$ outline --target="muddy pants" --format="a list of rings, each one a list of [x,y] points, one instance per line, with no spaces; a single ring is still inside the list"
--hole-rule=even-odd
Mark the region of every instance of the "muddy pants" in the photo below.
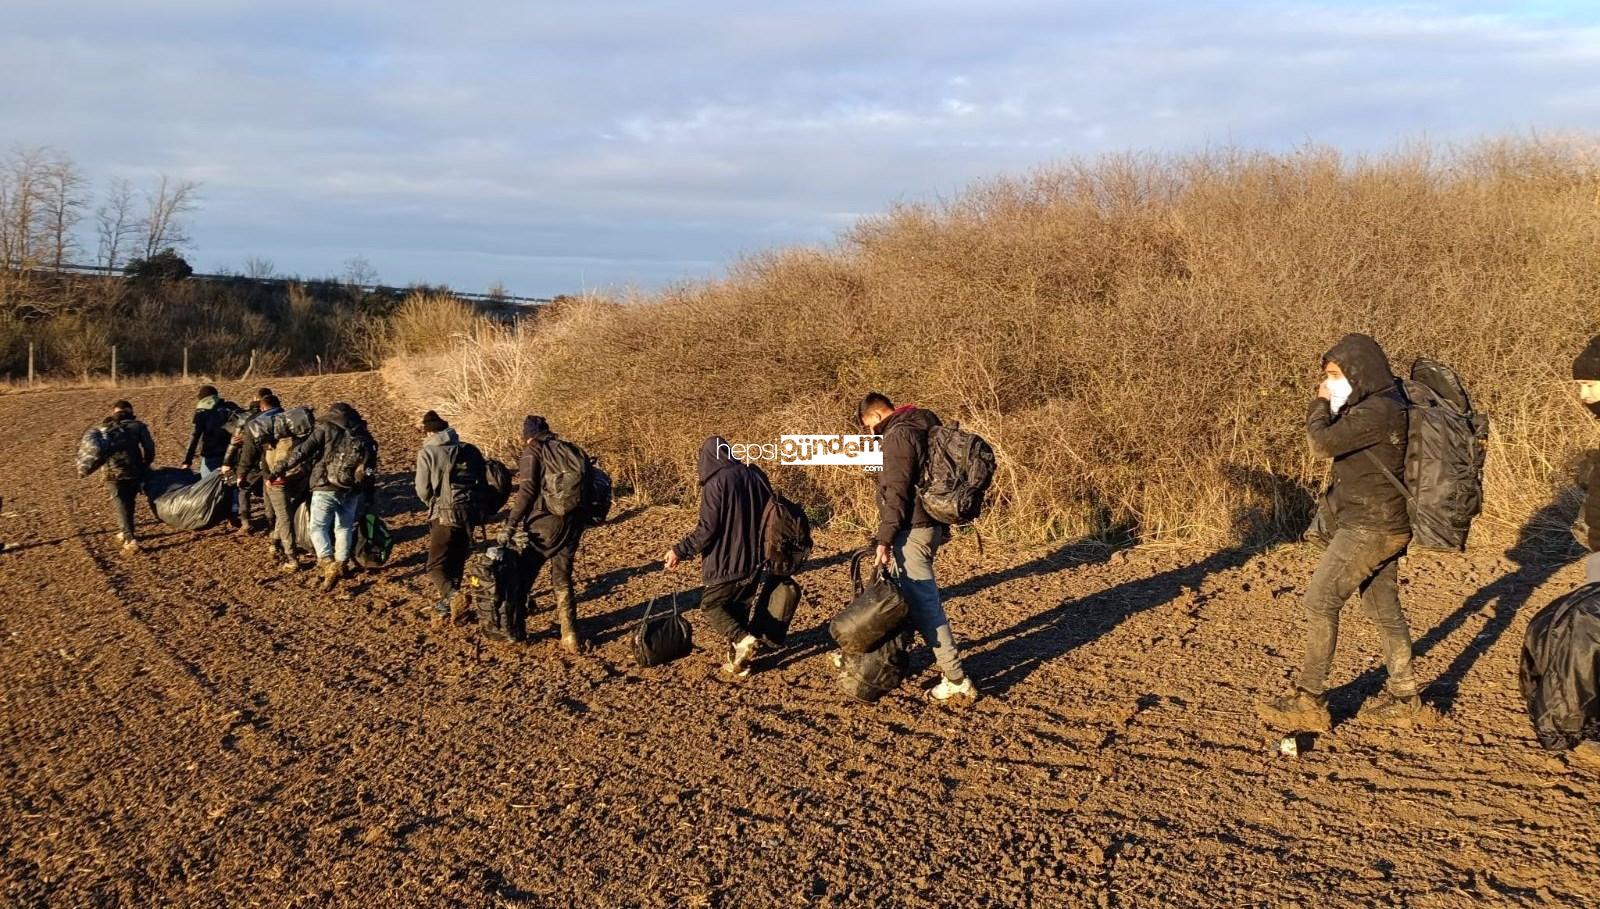
[[[540,570],[548,563],[556,617],[562,630],[576,632],[577,623],[573,566],[585,527],[582,519],[576,516],[558,517],[545,514],[529,522],[525,535],[526,543],[522,545],[519,564],[519,589],[511,601],[511,633],[516,640],[526,634],[526,620],[533,603],[533,589]]]
[[[938,547],[945,541],[948,531],[943,525],[913,528],[897,533],[891,545],[891,553],[902,593],[906,599],[913,625],[930,648],[944,677],[953,683],[963,682],[967,678],[949,620],[942,605],[939,588],[932,568]]]
[[[277,484],[265,482],[263,488],[268,516],[271,521],[271,538],[285,554],[292,556],[295,552],[297,543],[295,536],[296,529],[294,515],[304,498],[304,490],[299,486],[287,483]]]
[[[108,489],[119,531],[124,542],[136,540],[134,515],[137,497],[142,485],[139,479],[120,479],[106,483]]]
[[[1387,689],[1395,697],[1415,697],[1417,688],[1412,669],[1412,639],[1398,596],[1398,562],[1410,539],[1408,533],[1339,528],[1320,560],[1307,591],[1305,603],[1308,625],[1305,659],[1299,681],[1300,689],[1320,697],[1327,689],[1327,675],[1337,643],[1341,609],[1350,596],[1360,593],[1364,611],[1380,629],[1388,674]]]
[[[752,609],[752,602],[758,591],[759,573],[749,577],[713,585],[708,585],[703,589],[700,600],[700,610],[707,624],[716,634],[730,642],[736,641],[748,634],[748,624]]]
[[[429,527],[426,572],[440,598],[450,596],[460,586],[466,561],[471,550],[472,536],[469,528],[454,526],[431,520]]]

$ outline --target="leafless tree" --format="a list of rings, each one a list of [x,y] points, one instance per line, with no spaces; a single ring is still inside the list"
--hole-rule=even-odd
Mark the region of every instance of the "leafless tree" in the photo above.
[[[24,268],[37,264],[40,243],[41,215],[45,190],[44,172],[49,159],[48,149],[19,147],[12,151],[0,169],[0,263],[9,268]]]
[[[253,256],[246,259],[244,263],[244,276],[253,280],[261,280],[274,277],[276,273],[275,263],[271,259],[257,256]]]
[[[195,209],[199,184],[191,181],[174,180],[163,174],[156,191],[146,194],[147,209],[142,222],[144,233],[144,255],[146,259],[167,248],[180,248],[189,242],[183,218]]]
[[[57,155],[44,163],[41,173],[40,213],[43,257],[58,270],[77,249],[75,229],[89,202],[84,192],[87,181],[75,163],[64,155]]]
[[[131,186],[127,180],[119,178],[112,180],[105,200],[97,210],[95,216],[98,245],[97,257],[99,265],[112,269],[118,268],[139,231]]]
[[[379,275],[368,260],[363,255],[357,255],[345,261],[344,283],[353,287],[363,287],[377,285]]]

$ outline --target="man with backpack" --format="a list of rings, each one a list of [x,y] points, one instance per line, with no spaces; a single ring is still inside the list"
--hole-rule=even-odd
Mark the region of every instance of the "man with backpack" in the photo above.
[[[314,429],[293,447],[284,460],[268,470],[268,482],[284,479],[302,465],[309,465],[308,482],[311,494],[308,530],[317,556],[324,591],[334,590],[340,577],[349,574],[357,519],[369,497],[377,474],[377,447],[358,412],[346,402],[334,403],[315,423]],[[292,510],[285,519],[279,511],[279,521],[293,522]]]
[[[764,560],[763,517],[773,492],[763,472],[734,458],[729,444],[721,435],[705,438],[697,457],[697,477],[700,488],[699,520],[694,528],[663,555],[666,570],[674,570],[681,561],[701,556],[702,591],[699,609],[713,631],[727,641],[727,659],[721,670],[733,679],[747,678],[761,645],[748,626]]]
[[[246,440],[241,447],[240,489],[253,478],[259,479],[269,523],[269,536],[274,556],[283,572],[295,572],[301,569],[297,548],[295,511],[307,497],[304,469],[272,479],[269,475],[272,468],[285,462],[298,440],[286,430],[280,435],[280,423],[285,412],[278,397],[267,390],[261,401],[261,410],[245,427]]]
[[[1590,552],[1585,561],[1586,583],[1600,582],[1600,469],[1600,448],[1588,452],[1583,459],[1579,475],[1579,485],[1585,491],[1575,529],[1580,543]],[[1583,406],[1596,418],[1600,418],[1600,336],[1596,336],[1574,360],[1572,372],[1576,393]]]
[[[102,469],[119,529],[118,538],[125,552],[131,553],[139,550],[134,517],[137,496],[147,473],[155,458],[155,448],[153,438],[147,426],[135,417],[132,403],[120,399],[114,404],[111,414],[100,426],[110,448]]]
[[[948,526],[930,517],[919,498],[918,489],[928,459],[930,431],[942,423],[934,412],[909,404],[897,407],[886,395],[871,391],[858,404],[858,419],[868,432],[879,436],[884,466],[876,476],[879,519],[873,538],[877,564],[893,567],[913,624],[932,651],[942,675],[941,681],[927,692],[927,698],[937,703],[976,699],[978,691],[965,671],[949,619],[943,607],[933,565],[939,546],[948,539]]]
[[[1361,717],[1388,723],[1410,724],[1423,710],[1412,668],[1412,637],[1398,597],[1399,560],[1413,537],[1407,497],[1394,478],[1405,475],[1408,438],[1407,404],[1384,350],[1369,336],[1351,333],[1339,341],[1323,358],[1324,377],[1308,410],[1307,433],[1314,457],[1333,459],[1332,481],[1323,501],[1332,534],[1308,587],[1304,604],[1308,622],[1306,651],[1296,690],[1290,695],[1258,705],[1257,712],[1269,725],[1289,731],[1327,732],[1332,724],[1326,704],[1327,675],[1336,648],[1341,610],[1348,599],[1359,592],[1365,611],[1379,627],[1388,675],[1385,693],[1362,706]]]
[[[232,439],[231,434],[223,427],[236,408],[222,398],[214,386],[204,384],[198,388],[198,398],[192,418],[193,430],[183,462],[184,469],[192,469],[197,451],[200,457],[199,473],[202,480],[220,469]]]
[[[526,636],[526,617],[532,606],[532,591],[540,569],[548,563],[561,646],[570,653],[581,653],[584,645],[577,622],[573,564],[583,534],[591,520],[587,481],[590,468],[588,456],[576,445],[557,436],[542,416],[528,415],[522,426],[523,448],[519,458],[516,482],[505,527],[496,539],[501,546],[519,550],[518,590],[512,598],[506,629],[485,629],[494,638],[519,642]]]
[[[460,585],[472,542],[472,528],[479,520],[478,509],[483,497],[486,467],[484,458],[475,446],[461,442],[456,431],[433,410],[428,410],[416,426],[425,438],[417,456],[414,485],[417,496],[428,509],[428,549],[426,571],[439,597],[433,608],[438,622],[448,621],[451,615],[451,603]]]

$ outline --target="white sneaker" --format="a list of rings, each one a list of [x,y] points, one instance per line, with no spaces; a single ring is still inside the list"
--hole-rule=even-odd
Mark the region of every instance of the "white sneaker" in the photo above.
[[[843,670],[843,656],[842,651],[834,650],[829,655],[829,660],[834,669],[839,670]]]
[[[760,645],[758,639],[748,634],[730,645],[728,662],[723,668],[728,675],[738,679],[748,678],[751,672],[751,665]]]
[[[970,678],[966,679],[959,683],[954,683],[943,677],[939,683],[925,693],[929,700],[939,703],[945,703],[957,698],[964,698],[970,700],[976,700],[978,693]]]

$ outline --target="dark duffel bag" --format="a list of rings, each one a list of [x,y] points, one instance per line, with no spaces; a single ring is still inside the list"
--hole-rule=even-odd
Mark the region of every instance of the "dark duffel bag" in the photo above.
[[[205,529],[223,520],[229,512],[229,490],[225,483],[226,477],[220,473],[214,473],[203,480],[188,471],[164,471],[154,472],[147,480],[146,491],[152,511],[163,523],[178,529],[195,531]]]
[[[749,631],[765,645],[774,648],[781,646],[785,640],[802,595],[801,587],[789,576],[769,576],[764,582],[752,612]]]
[[[658,598],[653,598],[648,605],[633,638],[634,657],[638,666],[645,667],[664,665],[687,655],[692,651],[692,629],[688,622],[679,614],[676,593],[671,598],[672,608],[670,614],[658,614],[652,618],[652,612]]]
[[[829,622],[829,632],[842,651],[848,654],[862,654],[872,650],[906,622],[909,612],[906,601],[894,580],[875,565],[870,581],[862,582],[861,562],[874,556],[873,549],[864,549],[853,555],[850,565],[851,580],[855,593],[854,599]]]
[[[516,558],[513,552],[497,545],[490,545],[473,554],[465,565],[462,584],[462,590],[472,611],[476,614],[481,629],[496,629],[508,634],[511,626],[510,606],[512,598],[517,595]]]
[[[839,687],[853,699],[866,703],[874,703],[890,692],[899,688],[908,672],[909,658],[906,633],[894,633],[875,648],[863,654],[842,653],[842,666],[838,681]]]

